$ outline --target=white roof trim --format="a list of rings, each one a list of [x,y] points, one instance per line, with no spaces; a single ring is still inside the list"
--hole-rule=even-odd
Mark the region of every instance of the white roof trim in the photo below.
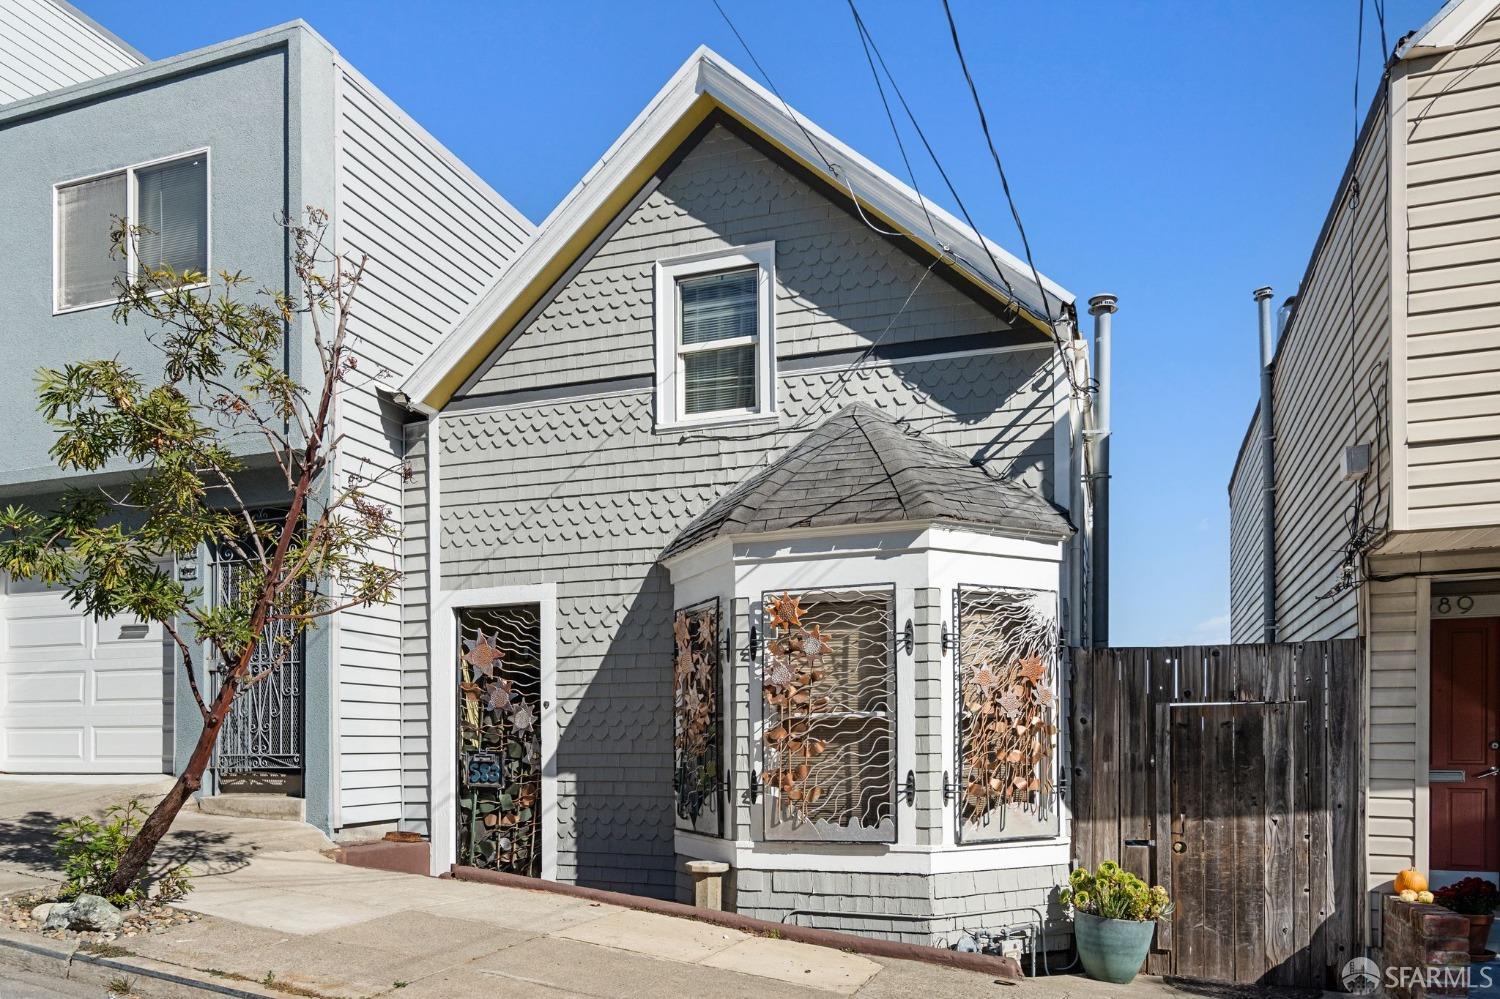
[[[1459,44],[1484,20],[1496,10],[1497,0],[1448,0],[1435,15],[1396,49],[1396,59],[1410,59],[1437,54],[1451,49]]]
[[[536,234],[404,381],[403,389],[415,403],[426,399],[481,338],[514,297],[524,292],[573,236],[697,100],[705,94],[797,156],[836,186],[852,187],[861,200],[901,229],[936,250],[947,252],[961,268],[1003,300],[1011,298],[991,268],[984,249],[967,225],[928,199],[940,246],[935,246],[915,191],[805,118],[789,116],[780,99],[704,45],[687,60],[599,160],[539,226]],[[1043,276],[1048,301],[1045,307],[1026,264],[993,242],[985,240],[1021,306],[1039,318],[1075,301],[1075,295]],[[839,172],[831,175],[798,125],[799,120]]]

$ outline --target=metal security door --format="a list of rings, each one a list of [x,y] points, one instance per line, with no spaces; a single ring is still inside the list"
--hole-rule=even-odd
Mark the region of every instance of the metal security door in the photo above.
[[[543,730],[541,609],[537,603],[463,609],[458,612],[457,689],[457,853],[459,864],[533,877],[542,877],[543,758]]]
[[[303,765],[304,712],[303,708],[305,643],[289,621],[269,625],[251,660],[248,677],[262,677],[241,688],[227,716],[216,747],[215,768],[221,778],[253,775],[300,776]],[[233,557],[216,560],[211,567],[215,600],[228,604],[237,600],[249,575],[245,562]],[[223,671],[213,671],[216,689],[223,681]]]

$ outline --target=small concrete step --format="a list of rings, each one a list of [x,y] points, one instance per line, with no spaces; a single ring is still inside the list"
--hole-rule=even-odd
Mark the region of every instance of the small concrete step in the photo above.
[[[306,822],[306,803],[304,799],[275,794],[239,793],[205,796],[198,799],[198,807],[201,812],[212,815],[302,822]]]

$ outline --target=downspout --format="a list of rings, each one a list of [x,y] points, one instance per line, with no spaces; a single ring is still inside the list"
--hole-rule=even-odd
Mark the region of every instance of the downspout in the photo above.
[[[1262,503],[1262,581],[1263,641],[1270,644],[1277,641],[1276,603],[1277,595],[1274,422],[1273,403],[1273,368],[1275,340],[1272,323],[1272,287],[1267,286],[1256,289],[1253,294],[1258,308],[1260,343],[1260,406]]]
[[[1094,318],[1093,366],[1094,388],[1094,420],[1090,432],[1094,461],[1090,476],[1093,488],[1091,553],[1092,560],[1091,644],[1096,647],[1107,647],[1109,636],[1109,505],[1110,481],[1111,359],[1112,316],[1117,310],[1117,297],[1109,294],[1100,294],[1089,299],[1089,312]]]

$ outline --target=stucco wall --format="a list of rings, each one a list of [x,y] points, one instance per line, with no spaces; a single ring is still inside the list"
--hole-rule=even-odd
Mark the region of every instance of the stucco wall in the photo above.
[[[285,240],[273,216],[288,203],[290,112],[286,97],[291,58],[284,46],[193,72],[22,114],[27,108],[0,110],[0,228],[13,248],[26,247],[28,251],[7,253],[0,297],[0,328],[6,331],[6,363],[0,367],[0,396],[8,406],[8,445],[0,456],[0,488],[58,478],[46,454],[53,436],[34,411],[36,369],[86,358],[119,356],[123,362],[160,374],[159,355],[146,344],[140,321],[125,327],[114,322],[108,305],[60,315],[53,315],[53,184],[207,147],[210,152],[210,266],[237,269],[272,287],[286,286]]]

